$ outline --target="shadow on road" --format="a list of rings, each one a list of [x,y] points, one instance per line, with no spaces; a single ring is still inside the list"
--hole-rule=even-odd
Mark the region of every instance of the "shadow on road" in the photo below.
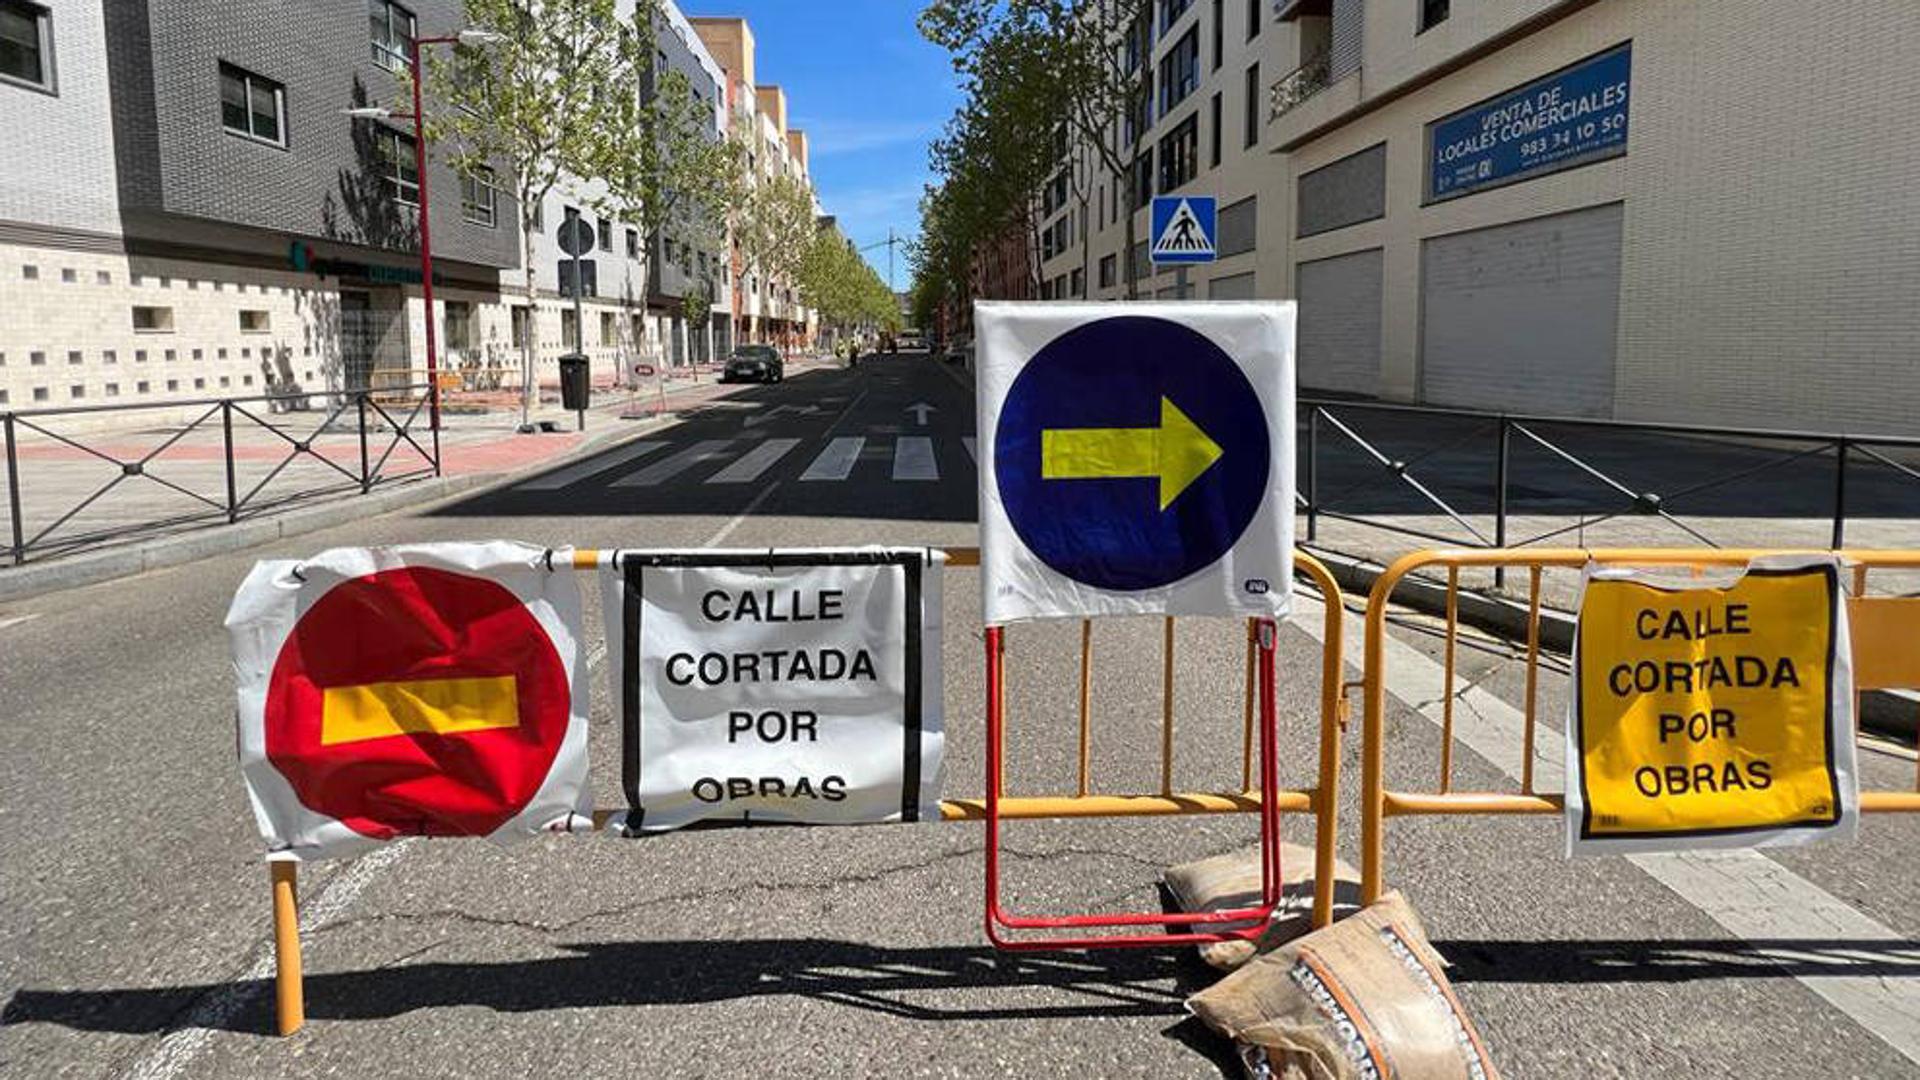
[[[1681,940],[1625,940],[1543,941],[1439,940],[1431,942],[1451,963],[1449,975],[1456,982],[1525,983],[1674,983],[1733,978],[1842,976],[1872,978],[1920,978],[1920,942],[1800,939],[1743,941],[1703,939]]]
[[[496,963],[426,963],[355,972],[310,974],[305,978],[308,1017],[327,1020],[382,1020],[421,1009],[478,1005],[511,1014],[561,1008],[716,1004],[762,997],[797,997],[919,1021],[979,1021],[1180,1016],[1184,997],[1214,976],[1188,949],[1170,954],[1125,949],[1079,954],[1006,954],[990,948],[894,948],[819,938],[761,940],[580,943],[559,946],[567,955],[536,960]],[[94,1031],[150,1035],[170,1029],[207,995],[241,993],[251,1002],[225,1025],[228,1030],[268,1035],[273,1029],[271,984],[264,981],[89,990],[22,988],[0,1011],[0,1026],[43,1023]],[[1175,1024],[1165,1034],[1210,1053],[1219,1048],[1184,1024]],[[1032,1004],[1040,989],[1054,1004]]]

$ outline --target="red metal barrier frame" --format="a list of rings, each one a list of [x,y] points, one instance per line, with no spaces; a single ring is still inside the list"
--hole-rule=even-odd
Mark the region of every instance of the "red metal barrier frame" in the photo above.
[[[1197,913],[1105,913],[1054,915],[1023,915],[1009,912],[1000,904],[1000,800],[1003,750],[1003,627],[985,628],[987,721],[986,789],[985,932],[994,947],[1005,951],[1022,951],[1157,947],[1254,939],[1264,932],[1281,899],[1280,838],[1278,803],[1275,662],[1276,627],[1272,620],[1258,620],[1261,831],[1262,871],[1261,905],[1252,907]],[[1246,921],[1252,925],[1228,929],[1136,934],[1123,933],[1083,936],[1010,937],[1006,931],[1153,926],[1199,926]]]

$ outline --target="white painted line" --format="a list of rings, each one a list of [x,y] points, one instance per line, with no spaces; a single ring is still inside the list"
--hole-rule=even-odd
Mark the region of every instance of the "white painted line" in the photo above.
[[[892,475],[893,481],[938,481],[939,475],[931,438],[923,436],[904,436],[896,439]]]
[[[644,468],[616,482],[610,486],[623,488],[655,486],[684,472],[703,462],[721,457],[732,441],[731,440],[704,440],[689,448]]]
[[[843,436],[832,439],[801,475],[800,481],[845,480],[852,470],[866,441],[864,437]]]
[[[518,489],[538,491],[559,489],[587,477],[639,459],[669,444],[659,440],[640,440],[621,447],[611,452],[595,456],[570,466],[517,485]]]
[[[758,509],[779,485],[777,480],[765,488],[739,513],[731,519],[715,533],[703,542],[701,546],[709,548],[718,546],[728,537]]]
[[[706,480],[708,484],[748,483],[754,480],[801,442],[798,438],[769,439]]]
[[[24,623],[39,617],[41,613],[32,613],[24,615],[5,617],[0,617],[0,630]]]
[[[970,436],[963,436],[962,441],[970,459],[977,463],[978,458],[977,451],[977,442],[976,437]]]
[[[1752,850],[1628,856],[1628,860],[1736,936],[1748,942],[1816,942],[1909,943],[1896,933],[1760,853]],[[1920,1064],[1920,957],[1915,957],[1912,977],[1852,975],[1831,946],[1802,951],[1784,944],[1754,949],[1755,954],[1803,966],[1809,953],[1831,964],[1833,973],[1796,973],[1801,983],[1906,1057]],[[1516,780],[1524,758],[1524,711],[1476,685],[1461,692],[1456,679],[1455,735],[1460,742]],[[1445,668],[1389,632],[1384,643],[1388,693],[1438,726],[1443,718]],[[1535,790],[1554,791],[1564,788],[1564,768],[1559,751],[1564,733],[1536,721]],[[1296,593],[1295,624],[1321,642],[1320,601]],[[1364,646],[1363,634],[1347,634],[1350,662],[1358,663]],[[1876,947],[1871,960],[1882,967],[1900,957]]]

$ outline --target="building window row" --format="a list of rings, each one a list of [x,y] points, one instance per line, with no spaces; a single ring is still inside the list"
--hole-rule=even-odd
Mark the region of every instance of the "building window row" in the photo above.
[[[1159,144],[1160,170],[1160,193],[1170,193],[1194,178],[1198,171],[1198,112],[1190,115],[1161,139]]]
[[[1159,114],[1165,116],[1198,87],[1200,69],[1198,27],[1189,30],[1162,58],[1159,65]]]

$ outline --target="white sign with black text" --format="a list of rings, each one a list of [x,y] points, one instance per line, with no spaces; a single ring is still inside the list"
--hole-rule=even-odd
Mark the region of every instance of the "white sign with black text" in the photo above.
[[[937,820],[943,740],[941,705],[941,553],[923,549],[873,548],[663,552],[621,551],[605,574],[605,615],[610,653],[619,663],[624,788],[629,810],[615,823],[629,834],[674,829],[699,821],[834,824]]]

